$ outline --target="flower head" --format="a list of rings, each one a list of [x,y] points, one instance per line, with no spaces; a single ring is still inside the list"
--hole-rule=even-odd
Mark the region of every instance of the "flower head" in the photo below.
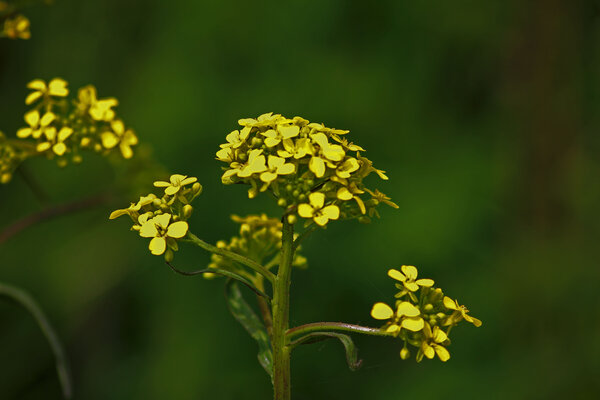
[[[416,267],[407,265],[403,265],[401,268],[401,272],[395,269],[390,269],[387,275],[396,280],[401,282],[404,287],[410,292],[414,292],[418,290],[420,286],[426,287],[430,287],[434,285],[434,281],[431,279],[417,279],[418,271]]]
[[[110,122],[111,130],[105,130],[100,136],[102,144],[106,149],[112,149],[118,145],[122,155],[126,159],[133,157],[133,150],[130,148],[138,143],[138,139],[132,129],[126,129],[124,123],[119,119],[115,119]]]
[[[311,219],[320,226],[325,226],[329,220],[335,220],[339,218],[339,210],[338,206],[333,204],[325,206],[325,194],[318,192],[314,192],[309,195],[309,203],[303,203],[298,206],[298,213],[301,217]]]
[[[89,114],[93,120],[110,122],[114,119],[116,114],[112,108],[118,105],[118,99],[112,98],[98,99],[96,89],[92,84],[79,89],[78,95],[78,106],[81,111]]]
[[[27,88],[34,90],[26,97],[25,104],[29,105],[33,103],[39,99],[43,97],[66,97],[70,91],[67,88],[67,82],[60,78],[53,78],[47,85],[44,80],[38,79],[33,80],[27,84]]]
[[[167,247],[167,240],[170,238],[178,239],[183,237],[187,234],[188,228],[188,223],[184,221],[172,222],[172,214],[163,214],[150,218],[148,214],[144,214],[139,217],[140,228],[139,232],[141,237],[152,238],[148,247],[153,255],[162,255],[165,251]]]
[[[193,183],[197,181],[197,178],[193,177],[187,177],[186,175],[174,174],[170,176],[170,182],[160,181],[155,181],[154,184],[155,187],[165,187],[165,194],[169,195],[173,195],[180,191],[182,187]]]
[[[442,362],[446,362],[450,358],[450,354],[443,344],[448,340],[447,334],[438,326],[434,326],[433,329],[426,323],[423,330],[424,335],[424,339],[421,343],[419,351],[417,354],[417,362],[420,362],[424,356],[432,360],[436,354]]]
[[[28,39],[31,37],[30,28],[30,22],[28,18],[24,16],[19,14],[12,18],[9,18],[4,21],[4,27],[2,33],[6,36],[11,39]]]
[[[22,128],[17,131],[17,137],[22,138],[26,138],[30,136],[36,139],[40,138],[56,118],[55,114],[51,112],[47,112],[41,117],[39,110],[33,110],[25,114],[24,118],[29,127]]]
[[[445,296],[443,300],[444,306],[450,310],[454,311],[453,315],[450,317],[446,323],[447,325],[451,325],[456,323],[463,319],[468,322],[471,323],[477,327],[480,327],[482,324],[481,320],[478,319],[467,314],[469,311],[464,305],[460,305],[457,300],[454,300],[447,296]]]

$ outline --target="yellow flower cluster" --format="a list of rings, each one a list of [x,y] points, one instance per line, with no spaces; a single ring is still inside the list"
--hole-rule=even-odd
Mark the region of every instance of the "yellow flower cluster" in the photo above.
[[[12,178],[14,171],[23,160],[27,158],[27,154],[26,150],[10,141],[6,137],[1,131],[0,133],[0,184],[8,183]]]
[[[233,236],[229,242],[223,241],[216,242],[217,247],[228,250],[246,257],[263,265],[268,269],[279,263],[279,255],[281,247],[282,229],[282,224],[280,220],[275,218],[269,218],[264,214],[259,215],[250,215],[243,217],[232,215],[231,219],[240,225],[239,236]],[[248,269],[241,268],[238,263],[230,259],[216,254],[212,254],[209,268],[215,268],[230,271],[246,277],[252,280],[256,277],[246,270]],[[307,263],[306,258],[300,255],[296,250],[293,262],[293,266],[304,268]],[[210,279],[214,274],[207,273],[203,275]]]
[[[131,203],[128,208],[116,210],[110,214],[109,219],[114,219],[124,215],[129,215],[134,224],[132,229],[138,232],[141,237],[150,238],[149,249],[153,255],[164,255],[167,261],[173,260],[174,252],[178,250],[177,240],[186,236],[189,228],[187,222],[193,210],[190,204],[202,191],[202,186],[197,182],[197,178],[178,174],[172,174],[168,181],[155,181],[153,186],[164,189],[161,198],[152,193],[141,197],[136,203]]]
[[[400,290],[396,295],[397,300],[394,309],[385,303],[379,302],[374,305],[371,311],[371,316],[376,319],[388,321],[381,329],[393,336],[401,338],[404,342],[404,346],[400,353],[402,359],[410,358],[409,344],[417,348],[416,358],[419,363],[424,357],[432,359],[437,355],[440,360],[445,362],[451,357],[446,347],[450,344],[448,336],[452,327],[464,320],[478,327],[482,324],[480,320],[468,315],[468,309],[449,297],[445,296],[441,289],[433,287],[434,281],[430,279],[418,279],[417,267],[404,265],[400,270],[392,269],[388,270],[388,276],[396,281],[396,288]]]
[[[12,17],[6,17],[3,22],[2,29],[0,32],[0,37],[6,37],[10,39],[28,39],[31,37],[30,28],[30,22],[28,18],[20,14],[18,14]],[[5,2],[0,2],[0,10],[1,12],[3,7],[8,7]]]
[[[376,206],[382,203],[398,208],[389,198],[377,190],[373,191],[365,187],[363,179],[373,172],[384,180],[388,179],[384,171],[374,168],[372,162],[360,154],[363,148],[348,141],[345,136],[349,131],[329,128],[317,123],[312,123],[301,117],[287,118],[278,114],[266,113],[255,119],[242,119],[238,121],[241,128],[230,133],[216,155],[217,159],[228,164],[222,177],[223,184],[243,183],[250,184],[249,197],[253,198],[260,192],[270,190],[277,199],[278,205],[286,209],[288,221],[293,224],[297,219],[297,215],[306,219],[307,223],[314,223],[323,227],[331,220],[356,218],[367,223],[377,213]]]
[[[50,158],[56,157],[59,165],[63,166],[67,164],[69,159],[76,163],[81,161],[80,151],[85,150],[91,150],[106,155],[118,148],[123,158],[130,159],[133,155],[132,147],[138,143],[137,135],[130,129],[126,128],[122,120],[118,119],[113,108],[119,103],[115,98],[98,99],[95,87],[91,85],[86,86],[79,89],[77,98],[72,100],[72,104],[67,99],[69,92],[66,80],[55,78],[48,82],[38,79],[31,81],[27,86],[31,91],[26,98],[25,104],[34,107],[24,115],[26,126],[17,131],[17,137],[25,140],[34,141],[36,154],[42,154]]]

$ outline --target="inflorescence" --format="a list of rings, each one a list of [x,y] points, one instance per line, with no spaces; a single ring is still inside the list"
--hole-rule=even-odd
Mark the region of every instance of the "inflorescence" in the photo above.
[[[135,203],[131,203],[130,207],[112,212],[109,218],[114,219],[124,215],[129,215],[133,222],[132,230],[137,231],[141,237],[150,238],[149,249],[153,255],[165,255],[166,261],[171,261],[178,248],[177,240],[186,236],[189,227],[187,221],[192,213],[193,209],[190,203],[202,192],[202,185],[197,182],[197,178],[178,174],[170,175],[169,181],[157,181],[153,183],[155,187],[163,189],[163,195],[159,197],[152,193],[142,197]]]
[[[322,124],[312,123],[300,117],[286,118],[278,114],[266,113],[255,119],[242,119],[237,122],[242,128],[227,135],[226,141],[216,155],[217,159],[228,164],[222,176],[222,182],[226,184],[243,183],[251,186],[248,192],[249,198],[254,198],[260,192],[270,191],[275,197],[279,206],[285,209],[287,221],[294,224],[299,216],[306,219],[307,225],[313,223],[323,227],[331,220],[355,218],[368,223],[373,216],[378,216],[376,207],[382,203],[398,208],[386,195],[377,190],[371,190],[364,185],[363,180],[374,171],[383,181],[388,179],[384,171],[374,168],[372,162],[362,155],[363,148],[348,141],[345,136],[349,131],[326,127]]]
[[[96,88],[90,85],[80,88],[76,99],[68,100],[69,91],[67,81],[55,77],[49,83],[37,78],[26,86],[31,90],[24,103],[33,107],[24,116],[26,126],[18,130],[16,135],[19,140],[11,140],[0,134],[0,183],[6,183],[11,180],[14,170],[26,159],[33,156],[44,156],[50,159],[56,159],[59,166],[65,166],[69,162],[78,163],[82,161],[81,151],[90,150],[107,156],[117,150],[123,158],[128,159],[133,156],[133,148],[138,142],[137,135],[118,118],[113,108],[119,104],[116,98],[98,99]]]
[[[388,272],[388,276],[396,281],[395,287],[400,291],[395,295],[397,299],[394,308],[382,302],[375,303],[371,311],[371,316],[376,319],[388,321],[381,329],[387,333],[404,341],[404,346],[400,352],[400,357],[407,360],[410,356],[408,344],[417,348],[416,360],[419,362],[425,357],[432,359],[437,355],[440,360],[445,362],[451,357],[446,347],[450,344],[449,334],[451,329],[463,320],[473,324],[477,327],[483,325],[480,320],[469,315],[467,308],[444,294],[440,288],[435,288],[433,279],[418,279],[418,272],[416,267],[403,265],[400,271],[392,268]]]

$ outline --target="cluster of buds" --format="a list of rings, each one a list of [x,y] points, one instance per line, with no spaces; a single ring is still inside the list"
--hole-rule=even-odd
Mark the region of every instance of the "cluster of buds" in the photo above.
[[[279,263],[278,262],[281,247],[282,231],[282,223],[279,219],[267,217],[264,213],[260,215],[250,215],[243,217],[232,215],[231,219],[240,225],[239,236],[234,236],[227,242],[222,240],[217,242],[216,246],[243,256],[263,265],[268,269]],[[225,270],[239,274],[250,279],[255,278],[245,269],[240,267],[238,263],[228,258],[216,254],[212,254],[209,268]],[[307,263],[306,258],[300,255],[296,250],[292,264],[295,267],[305,268]],[[205,273],[203,277],[210,278],[214,277],[213,273]]]
[[[186,236],[189,228],[187,221],[191,216],[193,209],[190,203],[202,192],[202,185],[197,182],[197,178],[178,174],[170,175],[169,181],[154,181],[154,187],[164,189],[161,198],[152,193],[141,197],[136,203],[132,203],[128,208],[116,210],[111,213],[109,218],[114,219],[124,215],[129,215],[133,223],[132,229],[138,232],[141,237],[150,238],[149,249],[153,255],[164,255],[165,259],[170,262],[178,248],[177,240]]]
[[[118,119],[113,108],[119,104],[116,98],[97,99],[96,87],[90,85],[80,88],[76,99],[68,102],[69,91],[66,80],[55,78],[48,82],[38,79],[32,81],[26,86],[31,90],[24,103],[33,107],[23,116],[27,126],[19,129],[16,135],[23,142],[18,146],[29,151],[29,156],[43,155],[49,158],[56,158],[59,166],[65,166],[69,160],[75,163],[82,162],[81,151],[88,149],[106,156],[118,148],[123,158],[128,159],[133,156],[132,146],[138,144],[138,139],[134,132],[125,126],[122,120]]]
[[[388,179],[384,171],[374,168],[372,162],[362,155],[363,148],[348,141],[345,136],[349,131],[326,127],[322,124],[312,123],[300,117],[286,118],[278,114],[266,113],[255,119],[242,119],[238,121],[241,128],[230,133],[216,155],[217,159],[228,164],[222,176],[222,183],[227,184],[242,183],[250,185],[249,197],[253,198],[260,192],[271,191],[277,200],[277,204],[286,210],[287,221],[294,224],[299,217],[306,219],[307,225],[313,223],[323,227],[331,220],[356,218],[364,222],[377,215],[376,207],[382,203],[398,208],[387,196],[377,190],[371,190],[364,186],[363,179],[373,172],[384,180]]]
[[[449,297],[444,295],[441,289],[434,287],[434,281],[430,279],[418,279],[418,270],[413,266],[403,265],[400,270],[390,269],[387,275],[396,281],[396,288],[400,291],[395,295],[396,299],[395,308],[381,302],[376,303],[372,308],[371,315],[374,319],[387,321],[381,329],[387,333],[404,341],[404,346],[400,352],[400,357],[407,360],[410,356],[408,344],[417,348],[416,360],[419,362],[425,357],[432,359],[437,355],[440,360],[445,362],[451,357],[446,347],[450,344],[449,334],[451,329],[461,321],[466,321],[478,327],[482,324],[480,320],[468,315],[468,309]]]
[[[0,184],[8,183],[11,179],[15,170],[28,156],[27,150],[21,146],[16,145],[13,141],[8,140],[4,134],[0,131]]]

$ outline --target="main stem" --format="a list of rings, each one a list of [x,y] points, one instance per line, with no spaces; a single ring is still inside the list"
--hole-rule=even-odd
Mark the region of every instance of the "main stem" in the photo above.
[[[293,246],[293,225],[289,224],[284,216],[283,220],[282,245],[280,263],[277,275],[274,284],[274,289],[272,305],[273,327],[272,336],[273,358],[273,374],[274,396],[274,400],[290,400],[291,396],[290,365],[290,359],[291,349],[286,339],[286,333],[289,328],[289,297],[291,277],[291,269],[294,251]]]

